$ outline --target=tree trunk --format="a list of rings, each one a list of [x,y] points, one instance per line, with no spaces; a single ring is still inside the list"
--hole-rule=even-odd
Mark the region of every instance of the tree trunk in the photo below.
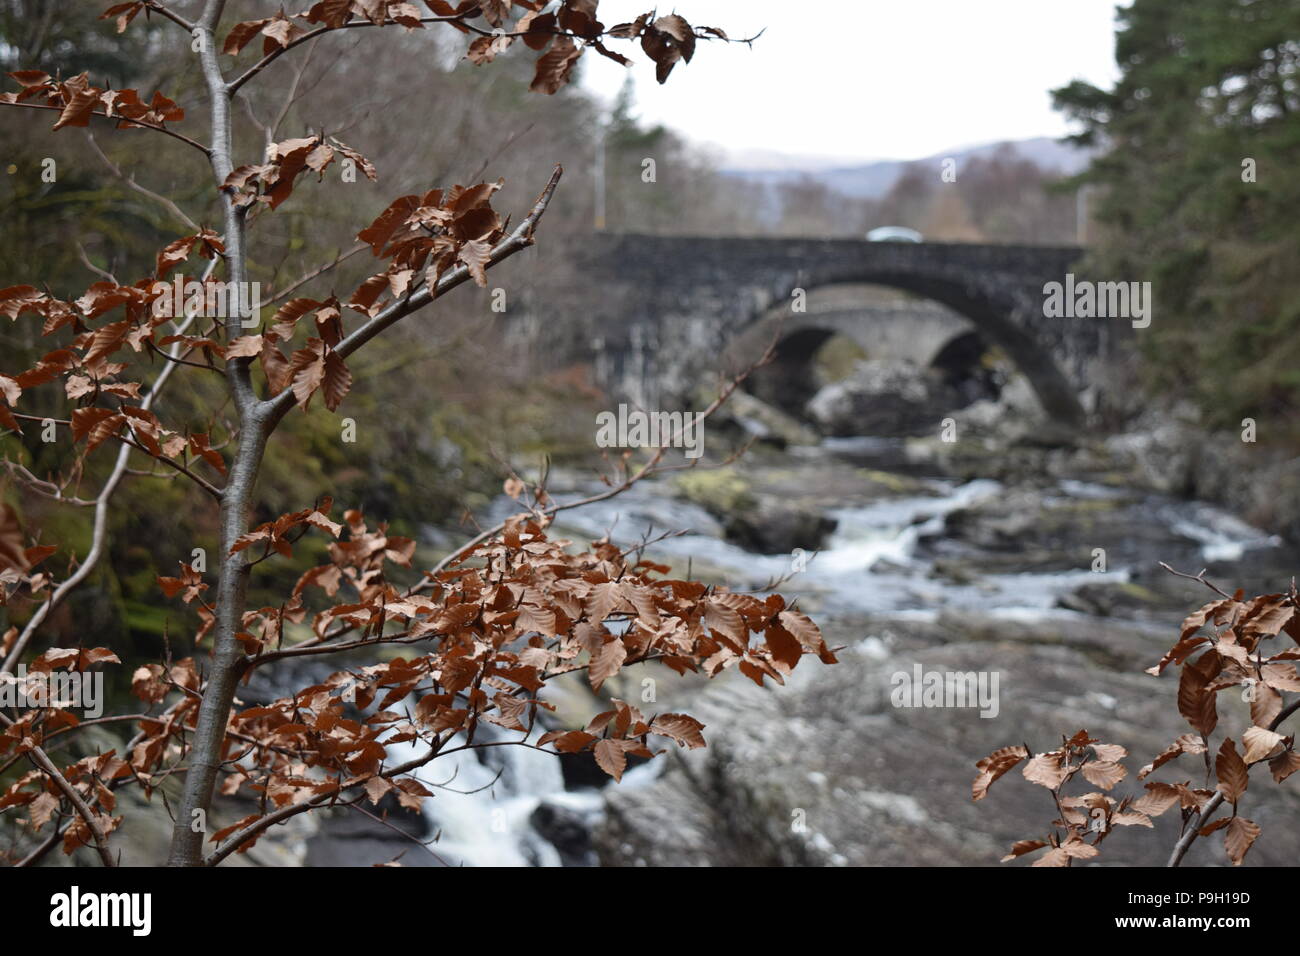
[[[229,360],[226,369],[227,385],[239,418],[238,447],[221,500],[219,576],[216,598],[213,653],[190,751],[181,804],[175,822],[168,866],[200,866],[203,861],[203,843],[227,724],[237,681],[242,648],[236,636],[242,629],[249,569],[243,553],[230,553],[235,541],[248,530],[252,496],[273,421],[253,392],[248,358]],[[218,189],[232,170],[231,96],[219,66],[216,30],[224,4],[222,0],[208,0],[195,33],[201,40],[200,57],[209,96],[211,115],[211,162]],[[230,301],[247,301],[242,294],[246,278],[245,228],[244,211],[226,197],[224,209],[226,278],[236,292],[227,295],[228,310],[236,313],[226,318],[227,341],[240,335],[241,316],[229,308]]]

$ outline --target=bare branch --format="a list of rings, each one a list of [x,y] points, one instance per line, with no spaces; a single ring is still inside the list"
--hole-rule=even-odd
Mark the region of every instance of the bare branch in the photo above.
[[[133,176],[128,176],[104,153],[91,132],[87,128],[86,137],[94,151],[117,178],[121,180],[131,189],[162,205],[172,216],[196,233],[200,231],[199,225],[179,208],[173,200],[136,183]]]
[[[193,33],[195,25],[184,17],[176,13],[157,0],[145,0],[146,7],[173,21],[185,29],[188,33]]]
[[[369,249],[369,244],[361,243],[345,252],[339,252],[331,262],[312,271],[302,276],[284,289],[275,293],[264,301],[264,305],[272,305],[292,294],[302,286],[337,267],[340,263],[363,251]]]

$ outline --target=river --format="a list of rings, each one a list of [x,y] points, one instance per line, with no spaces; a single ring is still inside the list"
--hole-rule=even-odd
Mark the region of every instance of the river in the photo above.
[[[1028,475],[1015,481],[928,475],[866,441],[834,440],[784,456],[765,454],[731,471],[754,488],[763,508],[816,507],[835,527],[824,540],[775,554],[756,553],[728,540],[719,512],[683,498],[681,483],[668,477],[643,482],[618,497],[558,516],[553,535],[585,541],[610,533],[623,546],[669,531],[685,532],[652,544],[647,554],[685,573],[738,589],[760,589],[773,579],[784,578],[779,590],[837,633],[877,642],[878,620],[932,622],[970,615],[1038,628],[1047,622],[1136,621],[1167,627],[1187,612],[1188,586],[1157,569],[1159,560],[1189,568],[1226,567],[1267,579],[1293,563],[1295,554],[1277,539],[1213,505],[1163,496],[1114,482]],[[555,758],[522,748],[499,747],[435,762],[424,779],[442,786],[424,805],[438,856],[451,865],[554,865],[596,862],[580,831],[597,826],[605,809],[604,791],[566,778]],[[572,475],[553,475],[550,491],[559,501],[599,489],[598,483]],[[663,768],[662,759],[630,771],[619,787],[631,790],[650,785]],[[483,519],[498,520],[516,507],[503,496]],[[561,848],[552,843],[556,815],[569,824]]]

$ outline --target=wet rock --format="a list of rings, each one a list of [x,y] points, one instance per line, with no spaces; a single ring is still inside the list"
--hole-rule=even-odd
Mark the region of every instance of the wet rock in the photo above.
[[[835,530],[837,522],[815,506],[802,506],[784,501],[762,498],[751,511],[726,516],[725,529],[727,539],[748,550],[763,554],[791,553],[797,548],[812,551],[822,548],[828,535]]]
[[[1021,486],[948,514],[940,531],[923,539],[923,551],[930,557],[974,562],[986,572],[1092,570],[1100,549],[1105,552],[1106,569],[1113,570],[1130,567],[1155,555],[1177,567],[1201,561],[1201,544],[1177,529],[1171,500],[1142,495],[1092,498],[1056,497],[1042,489]]]
[[[1141,585],[1129,582],[1097,582],[1083,585],[1058,599],[1058,606],[1086,614],[1105,617],[1149,610],[1161,601],[1161,596]]]
[[[826,515],[824,503],[812,498],[803,501],[782,495],[758,491],[750,478],[741,476],[736,470],[730,468],[686,473],[679,477],[676,487],[682,496],[708,510],[722,525],[724,537],[730,542],[753,552],[765,554],[791,553],[796,547],[810,551],[819,549],[836,526],[835,520]]]
[[[820,437],[816,432],[787,413],[738,388],[717,412],[717,421],[738,426],[745,436],[782,448],[790,446],[810,446],[818,444]]]
[[[590,828],[586,819],[571,809],[549,802],[541,802],[530,816],[530,823],[536,832],[554,846],[560,856],[563,866],[596,866],[597,860],[591,840]]]
[[[898,360],[860,361],[849,377],[823,387],[807,404],[807,413],[823,433],[834,436],[909,436],[938,430],[939,423],[949,410],[962,404],[961,397],[945,385],[940,375],[909,362]]]
[[[606,788],[607,813],[594,838],[603,865],[994,865],[1016,840],[1043,837],[1056,815],[1050,794],[1012,772],[997,782],[981,803],[970,799],[976,761],[999,747],[1025,742],[1043,751],[1079,729],[1129,748],[1128,774],[1111,796],[1142,792],[1135,771],[1188,729],[1175,707],[1176,679],[1158,680],[1140,672],[1177,634],[1126,629],[1102,635],[1094,624],[1040,623],[1021,629],[992,618],[976,629],[961,618],[943,622],[949,644],[929,644],[934,627],[913,633],[908,622],[892,622],[893,638],[868,637],[840,654],[841,663],[827,668],[807,661],[784,689],[762,689],[741,679],[713,688],[688,708],[707,725],[708,749],[664,755],[672,762],[659,780],[641,789]],[[891,675],[912,672],[917,663],[926,671],[972,671],[998,675],[998,715],[984,719],[975,708],[896,708],[891,701]],[[1253,847],[1247,865],[1286,865],[1300,853],[1300,831],[1288,823],[1300,809],[1300,791],[1264,778],[1249,811],[1268,836]],[[1179,817],[1172,811],[1155,820],[1155,827],[1119,829],[1103,844],[1100,864],[1162,865],[1178,835]],[[1185,864],[1224,863],[1221,838],[1197,840]],[[1174,782],[1199,774],[1200,764],[1172,762],[1151,778]],[[1222,719],[1227,730],[1240,735],[1249,716],[1224,695]],[[1079,794],[1092,788],[1080,780]]]
[[[431,838],[427,822],[421,813],[402,808],[392,794],[388,794],[373,808],[366,800],[362,805],[371,816],[349,809],[324,810],[305,815],[316,818],[318,829],[306,842],[304,866],[373,866],[399,859],[403,866],[440,866],[437,859],[419,844]]]

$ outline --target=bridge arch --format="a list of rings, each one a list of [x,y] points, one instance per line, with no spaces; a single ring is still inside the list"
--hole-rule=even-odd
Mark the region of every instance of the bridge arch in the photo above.
[[[639,354],[635,363],[644,377],[651,365],[662,393],[691,394],[715,368],[726,345],[741,338],[774,307],[789,307],[795,289],[809,290],[837,284],[871,284],[905,291],[942,304],[963,317],[1024,373],[1048,416],[1076,428],[1086,420],[1078,394],[1087,383],[1090,362],[1100,354],[1103,332],[1097,323],[1049,318],[1043,315],[1043,285],[1061,280],[1083,253],[1078,248],[946,243],[869,242],[855,239],[713,238],[617,234],[596,236],[579,258],[594,297],[584,314],[592,337],[600,336],[605,364],[617,373],[624,356],[634,351],[631,327],[653,328],[655,340],[664,344],[651,359]],[[806,349],[812,337],[796,342]]]
[[[1054,419],[1073,426],[1082,425],[1085,416],[1076,391],[1049,348],[1039,343],[1018,319],[1031,309],[1041,309],[1041,297],[1026,295],[1024,290],[991,290],[976,282],[956,281],[932,275],[864,270],[823,277],[814,274],[806,280],[799,276],[781,285],[777,301],[784,300],[787,313],[797,288],[807,292],[830,285],[843,284],[865,284],[883,286],[909,292],[942,305],[964,318],[988,342],[999,347],[1028,380],[1045,413]],[[761,323],[770,312],[769,308],[755,308],[751,323]]]

